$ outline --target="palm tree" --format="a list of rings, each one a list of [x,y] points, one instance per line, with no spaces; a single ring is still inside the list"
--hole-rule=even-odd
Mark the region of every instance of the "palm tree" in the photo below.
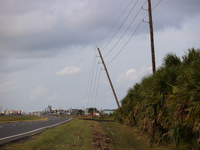
[[[194,50],[196,49],[192,48],[182,57],[183,61],[178,57],[174,54],[170,53],[164,57],[162,66],[160,67],[154,75],[147,76],[142,79],[140,83],[137,83],[131,88],[127,91],[127,95],[122,99],[121,104],[121,108],[118,109],[115,114],[115,117],[118,122],[125,123],[131,126],[136,125],[140,129],[146,131],[153,136],[151,141],[158,141],[158,143],[162,140],[168,140],[175,141],[177,146],[181,141],[185,143],[186,142],[191,141],[195,139],[198,146],[200,146],[200,49]]]
[[[164,57],[163,64],[164,67],[169,67],[180,66],[181,64],[181,59],[177,56],[175,54],[169,53]]]

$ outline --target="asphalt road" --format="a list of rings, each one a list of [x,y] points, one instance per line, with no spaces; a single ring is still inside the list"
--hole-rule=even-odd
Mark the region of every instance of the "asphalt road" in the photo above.
[[[40,132],[45,129],[48,128],[50,128],[64,123],[68,122],[72,120],[71,118],[56,118],[50,117],[49,120],[41,121],[36,121],[24,122],[8,123],[4,124],[0,124],[0,145],[4,144],[4,143],[16,140],[27,136],[33,134]]]

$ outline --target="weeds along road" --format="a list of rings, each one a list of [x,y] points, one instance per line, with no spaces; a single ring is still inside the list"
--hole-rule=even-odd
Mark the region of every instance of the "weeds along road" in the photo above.
[[[0,145],[4,144],[4,143],[16,140],[27,136],[33,134],[40,132],[45,129],[48,128],[54,127],[64,123],[68,122],[72,120],[71,118],[60,118],[50,117],[48,120],[40,121],[21,122],[10,123],[0,124]]]

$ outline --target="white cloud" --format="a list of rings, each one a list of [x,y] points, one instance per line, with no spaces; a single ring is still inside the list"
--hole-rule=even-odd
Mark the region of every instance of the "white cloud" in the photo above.
[[[44,87],[41,85],[39,86],[38,87],[38,88],[30,93],[30,100],[33,100],[38,98],[46,92],[48,91],[48,88],[44,89],[46,88],[42,88]]]
[[[57,72],[56,75],[61,75],[74,74],[78,73],[81,69],[78,67],[66,67],[66,68],[62,70]]]
[[[127,73],[121,74],[119,76],[117,82],[126,81],[124,80],[128,81],[126,80],[131,81],[135,81],[142,77],[150,70],[151,70],[151,67],[148,67],[148,68],[145,66],[144,65],[138,73],[135,69],[130,69],[127,71],[125,72]]]
[[[47,100],[54,100],[58,98],[58,96],[59,95],[55,94],[53,96],[48,98]]]
[[[15,90],[15,84],[13,82],[7,81],[5,81],[1,83],[0,86],[0,93],[5,93],[13,90],[14,88]]]
[[[152,70],[152,67],[150,67],[146,70]]]
[[[129,70],[125,72],[127,73],[121,74],[120,74],[117,81],[120,82],[118,81],[127,80],[133,81],[136,80],[138,78],[138,74],[136,70],[132,69]]]
[[[83,101],[82,99],[82,103],[87,103],[88,101],[88,99],[84,99]]]
[[[134,69],[131,69],[127,71],[126,74],[126,75],[130,75],[130,74],[138,72]]]

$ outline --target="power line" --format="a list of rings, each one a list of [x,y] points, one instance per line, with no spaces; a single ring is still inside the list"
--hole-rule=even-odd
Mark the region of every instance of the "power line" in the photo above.
[[[142,19],[133,33],[130,37],[125,44],[117,54],[109,63],[106,64],[108,65],[117,57],[128,43],[136,31],[139,27],[143,21]]]
[[[93,70],[91,82],[90,86],[88,99],[86,107],[87,109],[89,101],[90,100],[91,90],[93,82],[94,72],[96,64],[96,55],[95,58],[95,62],[94,60]],[[96,53],[95,52],[95,54],[96,54]]]
[[[154,6],[155,7],[151,10],[154,10],[158,5],[161,1],[161,0]]]
[[[92,95],[90,105],[91,108],[92,104],[92,103],[95,90],[96,84],[97,75],[98,71],[99,64],[97,64],[96,74],[95,77],[94,82]]]
[[[97,87],[95,97],[93,106],[95,106],[96,101],[98,92],[99,85],[101,73],[101,69],[100,68],[99,76],[97,84]]]
[[[112,48],[104,57],[106,57],[116,46],[123,37],[130,27],[135,20],[142,9],[143,8],[140,8],[136,15],[131,22],[125,31],[120,38]],[[141,6],[143,7],[146,3],[147,1]]]
[[[152,10],[153,11],[158,5],[161,1],[162,0],[158,0],[160,1],[156,4]],[[148,15],[148,14],[143,18],[143,21],[145,17],[146,18]]]
[[[121,14],[114,24],[113,25],[106,34],[100,41],[97,45],[98,47],[99,45],[105,38],[110,32],[119,20],[124,13],[132,2],[134,0],[131,0],[125,9]]]
[[[144,17],[143,17],[143,18],[138,25],[130,37],[125,44],[117,54],[109,63],[106,64],[108,65],[118,56],[128,43],[139,27],[144,20],[144,19],[145,18],[149,15],[148,14]],[[161,0],[154,6],[155,7],[151,10],[154,10],[158,5],[161,1]],[[145,4],[147,2],[146,0]]]
[[[95,60],[96,56],[95,58],[96,52],[95,50],[94,53],[94,54],[91,68],[89,78],[88,84],[86,90],[85,97],[84,101],[87,97],[87,96],[89,88],[91,78],[93,67],[94,62],[95,64]],[[83,103],[83,107],[84,105],[86,103]]]
[[[113,36],[110,40],[104,47],[101,51],[102,51],[106,48],[116,35],[119,31],[129,16],[135,7],[138,1],[139,0],[137,0],[135,4],[134,5],[125,19],[121,25]]]

